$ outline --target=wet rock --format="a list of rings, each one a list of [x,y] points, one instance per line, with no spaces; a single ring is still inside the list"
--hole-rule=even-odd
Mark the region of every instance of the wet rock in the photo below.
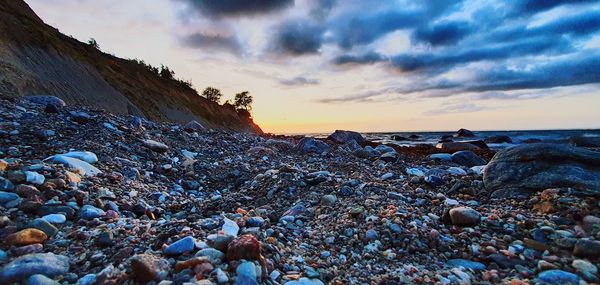
[[[5,242],[10,245],[26,245],[45,242],[49,237],[42,231],[32,228],[28,228],[30,229],[25,229],[10,235],[6,237]]]
[[[431,154],[429,157],[432,159],[436,159],[444,161],[450,161],[452,159],[452,155],[448,153],[438,153],[434,154]]]
[[[459,151],[454,153],[453,153],[451,158],[453,162],[463,166],[470,167],[482,165],[484,165],[488,163],[474,153],[470,151]]]
[[[441,143],[438,143],[435,147],[444,151],[453,152],[469,150],[475,150],[479,149],[479,147],[475,145],[469,143],[463,142],[445,142]]]
[[[335,132],[330,135],[329,135],[327,139],[331,140],[337,143],[343,144],[347,143],[352,140],[359,144],[360,145],[364,145],[365,141],[364,137],[359,133],[358,132],[341,130],[336,130]]]
[[[56,255],[52,253],[37,253],[33,254],[30,254],[23,256],[17,258],[0,269],[0,282],[5,284],[24,279],[36,274],[44,275],[50,277],[54,277],[68,273],[69,269],[69,258],[61,255]]]
[[[473,137],[476,135],[473,132],[467,129],[461,128],[456,132],[454,136],[457,137]]]
[[[502,150],[497,153],[487,166],[483,177],[485,186],[496,197],[505,197],[529,195],[533,192],[540,191],[550,188],[563,187],[573,187],[583,194],[592,195],[600,195],[600,153],[569,146],[554,144],[541,144],[534,144],[522,145]]]
[[[181,239],[173,243],[164,249],[164,253],[167,255],[180,255],[184,253],[189,252],[193,250],[195,246],[195,240],[192,236],[188,236],[186,237]]]
[[[508,136],[504,135],[501,135],[497,136],[492,136],[485,139],[484,142],[489,144],[490,143],[496,144],[507,143],[512,143],[512,139]]]
[[[160,258],[150,254],[140,254],[133,256],[130,260],[131,268],[135,279],[142,282],[149,282],[154,281],[158,282],[165,279],[169,272],[169,264],[167,260]]]
[[[449,211],[450,218],[453,225],[462,226],[474,226],[480,223],[481,214],[471,208],[467,207],[456,207]]]

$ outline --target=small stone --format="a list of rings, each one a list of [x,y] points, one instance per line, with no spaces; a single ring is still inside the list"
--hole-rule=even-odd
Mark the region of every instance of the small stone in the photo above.
[[[48,237],[52,237],[57,234],[59,230],[56,227],[46,220],[42,218],[38,218],[33,221],[32,225],[37,229],[43,231]]]
[[[20,198],[19,195],[15,194],[16,193],[0,191],[0,206],[4,206],[6,205],[10,202],[14,201]]]
[[[217,268],[217,270],[215,272],[217,278],[217,282],[220,284],[223,284],[229,282],[229,278],[225,272],[219,268]]]
[[[28,228],[7,236],[5,242],[11,245],[26,245],[38,243],[42,243],[47,240],[47,236],[44,232],[37,229],[32,228]]]
[[[580,257],[599,258],[600,256],[600,241],[585,239],[581,239],[577,241],[573,250],[573,255]]]
[[[66,222],[66,216],[62,214],[49,214],[42,217],[42,219],[43,219],[50,223],[55,224],[62,224]]]
[[[243,235],[238,238],[234,240],[228,245],[227,254],[227,258],[229,261],[238,260],[262,260],[261,251],[261,246],[259,241],[252,235]]]
[[[378,236],[379,236],[377,231],[373,229],[368,229],[365,235],[365,238],[368,240],[377,240]]]
[[[112,231],[108,231],[100,233],[96,241],[97,244],[101,246],[113,246],[115,242],[114,241],[114,236]]]
[[[130,260],[131,264],[131,268],[133,272],[134,278],[139,281],[146,282],[156,281],[158,282],[165,279],[169,272],[169,264],[167,260],[158,257],[150,254],[140,254],[133,256]]]
[[[250,217],[246,222],[246,226],[251,227],[260,227],[265,224],[265,220],[261,217]]]
[[[26,282],[25,285],[60,285],[60,283],[43,275],[39,274],[36,274],[29,277]]]
[[[0,269],[0,283],[5,284],[9,284],[15,281],[24,279],[36,274],[40,274],[51,277],[67,274],[69,270],[69,258],[61,255],[56,255],[52,253],[36,253],[19,257],[14,260]]]
[[[11,251],[12,254],[16,256],[21,256],[27,254],[42,252],[43,250],[43,245],[38,243],[34,244],[32,244],[15,248]]]
[[[147,148],[155,152],[162,153],[166,152],[169,148],[168,146],[163,143],[156,141],[148,139],[143,141],[143,145]]]
[[[578,285],[581,279],[576,275],[572,273],[560,270],[547,270],[549,271],[544,271],[538,274],[537,279],[539,283],[551,285],[565,285],[567,284]]]
[[[233,241],[234,237],[232,236],[220,234],[212,234],[208,236],[207,237],[207,241],[208,245],[219,250],[223,252],[226,252],[228,248],[228,245]]]
[[[466,150],[464,151],[459,151],[452,154],[452,162],[461,165],[468,167],[470,167],[482,165],[486,165],[487,163],[486,161],[481,158],[471,151]]]
[[[36,172],[30,171],[25,171],[26,178],[26,182],[32,184],[38,185],[42,185],[44,183],[45,179],[46,178],[42,175]]]
[[[482,263],[464,259],[451,259],[446,262],[446,266],[449,267],[462,267],[466,269],[479,270],[485,270],[486,266]]]
[[[317,279],[311,279],[304,277],[303,277],[298,280],[290,281],[289,281],[283,284],[286,285],[323,285],[325,284],[321,281]]]
[[[337,197],[335,195],[329,194],[328,195],[324,195],[321,200],[323,204],[323,205],[327,205],[330,206],[335,204],[337,200]]]
[[[105,211],[102,210],[91,205],[84,205],[80,210],[79,216],[83,219],[88,220],[94,219],[95,218],[99,218],[105,215]]]
[[[218,265],[222,263],[222,262],[225,258],[225,254],[222,252],[216,249],[212,248],[204,248],[206,249],[199,250],[196,254],[195,256],[199,256],[197,257],[203,256],[207,257],[213,264]]]
[[[164,253],[167,255],[180,255],[182,254],[193,250],[195,246],[195,240],[192,236],[188,236],[186,237],[181,239],[173,243],[167,247],[165,248]]]
[[[586,280],[593,280],[597,278],[596,275],[598,271],[597,266],[588,261],[580,259],[576,259],[575,261],[574,259],[571,265],[574,268],[583,275]]]
[[[453,224],[459,226],[474,226],[480,223],[481,214],[480,213],[468,207],[457,207],[449,210],[450,218]]]

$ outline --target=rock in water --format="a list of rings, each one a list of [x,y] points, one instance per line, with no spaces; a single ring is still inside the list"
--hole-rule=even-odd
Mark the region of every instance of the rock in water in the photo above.
[[[52,253],[37,253],[33,254],[30,254],[17,258],[0,269],[0,284],[9,284],[16,281],[24,279],[36,274],[41,274],[45,276],[52,277],[66,274],[69,270],[69,258],[61,255],[56,255]]]
[[[134,256],[130,259],[132,271],[136,279],[145,283],[152,281],[156,281],[158,282],[166,278],[168,274],[169,270],[169,264],[167,260],[159,258],[153,255],[149,254],[139,254]]]
[[[329,150],[329,145],[326,143],[322,141],[306,137],[308,138],[303,138],[294,148],[295,152],[306,153],[316,153],[320,154]]]
[[[477,166],[486,164],[486,161],[481,158],[474,153],[470,151],[459,151],[452,154],[452,161],[457,164],[469,167]]]
[[[473,132],[467,129],[461,128],[456,132],[455,137],[473,137],[475,136]]]
[[[541,143],[516,146],[502,150],[497,153],[486,167],[483,179],[485,187],[496,197],[526,196],[531,193],[551,188],[571,187],[586,195],[600,195],[600,153],[581,148],[564,145]]]
[[[340,130],[336,130],[335,132],[328,136],[328,139],[336,142],[341,144],[348,143],[348,142],[353,140],[359,144],[363,144],[365,143],[365,139],[364,138],[360,133],[352,131]]]

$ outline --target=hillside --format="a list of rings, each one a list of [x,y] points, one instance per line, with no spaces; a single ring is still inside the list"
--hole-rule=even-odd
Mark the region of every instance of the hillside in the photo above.
[[[142,64],[103,53],[94,47],[62,34],[56,29],[44,23],[23,0],[0,0],[0,98],[16,98],[29,95],[55,95],[73,105],[85,105],[103,109],[114,113],[138,115],[154,120],[183,123],[196,120],[209,127],[240,131],[261,132],[260,128],[248,117],[233,110],[209,101],[198,95],[196,91],[185,84],[176,80],[162,78]]]

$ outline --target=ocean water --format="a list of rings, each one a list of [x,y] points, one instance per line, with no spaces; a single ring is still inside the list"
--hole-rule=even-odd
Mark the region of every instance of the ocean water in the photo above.
[[[587,129],[585,130],[528,130],[506,131],[473,131],[476,137],[462,138],[453,138],[454,141],[484,140],[490,137],[499,136],[507,136],[512,139],[512,143],[502,143],[500,144],[488,143],[488,146],[493,149],[500,149],[519,144],[521,144],[533,139],[539,140],[543,142],[568,144],[571,137],[579,137],[600,138],[600,129]],[[453,135],[457,132],[375,132],[371,133],[362,133],[368,140],[381,143],[394,144],[401,146],[412,146],[420,144],[429,144],[434,145],[438,143],[442,136],[449,135]],[[393,136],[399,136],[407,138],[411,136],[417,136],[417,138],[399,141],[393,139]],[[324,139],[330,134],[319,133],[309,135]]]

